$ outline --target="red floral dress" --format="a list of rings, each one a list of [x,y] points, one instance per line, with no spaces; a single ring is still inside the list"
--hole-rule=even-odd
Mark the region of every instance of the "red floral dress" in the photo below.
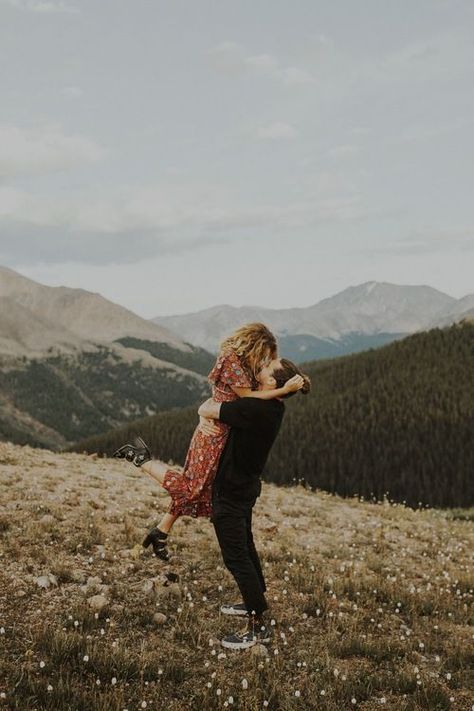
[[[198,425],[193,434],[182,472],[171,468],[165,473],[163,485],[173,499],[168,512],[178,516],[185,515],[196,517],[201,516],[210,517],[212,512],[211,498],[212,494],[212,485],[218,466],[219,460],[225,446],[230,428],[229,426],[216,420],[215,424],[219,427],[219,435],[208,436],[200,430]],[[238,356],[232,350],[220,354],[208,377],[209,381],[213,383],[212,396],[217,402],[226,402],[238,399],[231,387],[251,388],[251,380],[243,368]]]

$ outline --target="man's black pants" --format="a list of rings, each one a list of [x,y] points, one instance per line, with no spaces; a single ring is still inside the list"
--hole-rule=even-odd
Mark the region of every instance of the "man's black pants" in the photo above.
[[[236,581],[247,609],[250,613],[254,612],[256,616],[260,616],[268,607],[264,594],[266,587],[261,565],[255,546],[251,529],[253,501],[249,503],[234,501],[224,498],[213,491],[212,507],[213,506],[212,520],[226,567],[232,574]]]

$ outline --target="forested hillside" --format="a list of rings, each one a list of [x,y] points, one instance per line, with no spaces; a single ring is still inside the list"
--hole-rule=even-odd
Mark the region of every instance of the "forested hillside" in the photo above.
[[[131,337],[124,337],[115,340],[128,348],[133,348],[143,350],[160,359],[174,364],[200,374],[207,376],[215,362],[215,356],[204,349],[187,343],[190,349],[189,351],[181,351],[166,343],[156,341],[152,341]]]
[[[404,501],[411,506],[425,505],[446,507],[474,505],[474,324],[466,323],[413,335],[380,348],[331,360],[309,363],[302,367],[313,379],[313,391],[308,397],[297,395],[286,402],[287,411],[282,428],[268,461],[265,476],[269,481],[287,485],[303,479],[307,486],[320,488],[344,496],[356,495],[380,499],[385,495],[396,501]],[[146,418],[100,437],[81,442],[73,449],[110,453],[132,434],[138,432],[151,443],[157,457],[182,463],[197,419],[196,406]]]
[[[184,406],[206,398],[210,391],[205,377],[171,363],[155,361],[152,357],[139,351],[119,353],[106,346],[100,346],[93,352],[81,352],[74,354],[60,354],[40,359],[23,358],[0,366],[0,438],[21,444],[61,449],[87,436],[103,433],[140,417],[178,406]]]

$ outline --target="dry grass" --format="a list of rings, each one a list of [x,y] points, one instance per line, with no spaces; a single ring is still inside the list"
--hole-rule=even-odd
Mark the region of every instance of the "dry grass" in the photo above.
[[[0,455],[0,708],[90,711],[221,709],[318,709],[334,711],[349,709],[460,709],[474,709],[472,601],[473,512],[414,511],[386,502],[377,505],[297,488],[284,490],[266,484],[254,514],[255,537],[265,565],[275,636],[267,655],[223,650],[219,638],[236,627],[234,619],[218,615],[220,602],[239,600],[234,581],[224,569],[211,524],[205,520],[182,519],[175,528],[171,546],[175,559],[167,566],[141,548],[141,539],[165,508],[166,501],[150,478],[128,464],[75,454],[60,454],[2,443]],[[93,612],[87,600],[101,593],[106,599],[103,609]],[[55,577],[47,590],[37,587],[36,577],[50,574]],[[178,572],[180,583],[165,585],[162,572]],[[163,625],[153,620],[156,611],[167,616]]]

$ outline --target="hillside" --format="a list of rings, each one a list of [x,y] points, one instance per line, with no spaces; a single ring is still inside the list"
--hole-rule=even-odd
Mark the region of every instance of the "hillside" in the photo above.
[[[267,480],[288,485],[303,479],[307,485],[345,496],[359,495],[381,500],[387,491],[392,499],[417,507],[419,503],[442,507],[474,505],[474,336],[474,323],[416,334],[377,349],[336,359],[306,364],[303,368],[313,379],[313,392],[307,398],[297,395],[286,403],[287,410],[281,431],[270,456],[266,472]],[[76,444],[76,451],[111,452],[132,435],[139,432],[151,445],[156,456],[182,463],[197,419],[195,407],[170,414],[163,413]]]
[[[125,308],[110,301],[97,293],[63,286],[53,287],[38,283],[6,267],[0,266],[0,297],[5,298],[20,307],[17,316],[16,333],[12,331],[10,322],[8,332],[3,323],[3,318],[8,316],[8,312],[4,312],[0,318],[0,336],[4,337],[4,329],[10,337],[9,352],[13,350],[16,342],[16,353],[21,356],[28,350],[33,350],[36,355],[46,352],[51,346],[59,346],[69,342],[76,346],[79,341],[98,343],[109,343],[122,337],[129,336],[167,343],[177,349],[185,351],[191,349],[181,339],[164,328],[144,319]],[[22,313],[29,320],[36,317],[43,324],[44,334],[42,341],[31,344],[25,341]]]
[[[218,613],[220,603],[238,600],[234,582],[224,567],[210,522],[184,518],[176,524],[170,547],[174,559],[166,566],[140,545],[144,534],[164,510],[167,500],[152,480],[128,463],[0,443],[1,642],[0,707],[17,711],[38,709],[88,711],[223,709],[286,711],[344,711],[348,709],[406,711],[472,711],[472,624],[474,531],[472,521],[456,518],[463,513],[428,510],[414,511],[387,501],[378,505],[293,487],[290,491],[265,483],[254,514],[255,541],[263,560],[275,638],[267,648],[235,653],[220,647],[219,639],[242,625]],[[172,572],[178,582],[169,582]]]
[[[190,348],[187,350],[178,350],[166,343],[129,337],[124,337],[114,341],[128,348],[138,349],[149,353],[153,356],[164,361],[170,362],[181,367],[201,374],[207,376],[215,362],[215,356],[204,349],[186,344]]]
[[[82,338],[40,314],[31,310],[10,297],[2,296],[0,300],[0,354],[6,354],[13,357],[31,353],[44,354],[47,349],[54,345],[63,351],[70,352],[76,349],[90,349],[90,344]]]
[[[77,440],[118,426],[144,415],[195,402],[210,392],[205,378],[214,361],[213,356],[202,349],[188,344],[166,330],[97,294],[78,289],[42,285],[8,268],[0,267],[0,439],[57,449],[66,447]]]
[[[416,507],[420,503],[432,506],[472,506],[474,501],[474,345],[474,323],[411,335],[381,348],[331,361],[308,365],[305,369],[315,384],[313,396],[292,398],[290,411],[269,461],[268,474],[274,482],[287,484],[303,478],[309,484],[344,496],[356,493],[367,498],[381,499],[386,492],[393,499]]]
[[[102,433],[143,416],[178,406],[185,406],[205,399],[210,392],[206,377],[176,365],[156,358],[145,351],[129,348],[117,344],[111,346],[99,345],[92,351],[81,351],[69,354],[61,352],[39,359],[17,358],[11,361],[0,358],[0,439],[56,449],[62,449],[85,437]]]

